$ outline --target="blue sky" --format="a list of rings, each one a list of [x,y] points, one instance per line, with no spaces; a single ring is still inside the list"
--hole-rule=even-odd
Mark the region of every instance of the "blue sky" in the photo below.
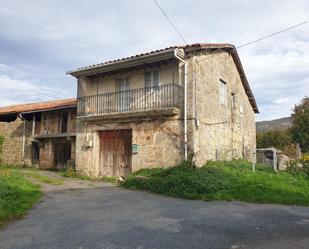
[[[15,1],[0,0],[0,106],[14,104],[72,97],[76,95],[76,79],[64,74],[68,70],[83,66],[177,44],[183,43],[151,0],[124,0],[104,1],[90,0],[86,1],[34,0]],[[227,42],[239,45],[309,19],[309,0],[254,1],[228,0],[219,1],[197,0],[193,1],[171,0],[158,0],[185,38],[188,43],[205,42]],[[293,106],[303,97],[309,94],[309,24],[303,26],[255,44],[239,49],[239,54],[249,81],[258,103],[261,113],[256,120],[266,120],[290,115]]]

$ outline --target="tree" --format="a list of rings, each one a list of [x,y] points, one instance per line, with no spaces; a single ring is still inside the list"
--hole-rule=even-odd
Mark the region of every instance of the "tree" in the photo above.
[[[257,135],[257,147],[260,148],[274,147],[282,150],[287,146],[291,144],[292,142],[291,136],[287,130],[270,130],[272,131],[258,132]]]
[[[302,99],[301,103],[295,106],[293,110],[292,116],[293,120],[292,122],[292,126],[290,130],[292,137],[293,141],[300,144],[301,148],[302,148],[303,152],[309,152],[309,97],[306,97]]]

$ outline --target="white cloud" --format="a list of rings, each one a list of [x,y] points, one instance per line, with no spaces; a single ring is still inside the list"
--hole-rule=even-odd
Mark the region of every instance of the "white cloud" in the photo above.
[[[242,58],[245,63],[247,74],[249,78],[260,108],[261,114],[257,117],[259,120],[277,118],[290,115],[292,109],[305,95],[309,95],[309,42],[297,37],[297,33],[286,34],[281,37],[276,37],[269,41],[265,41],[266,46],[258,45],[255,47],[257,51],[253,50],[245,51],[240,51]],[[259,51],[262,47],[264,51]]]
[[[24,80],[13,79],[4,74],[0,74],[0,106],[22,103],[30,102],[34,102],[46,100],[58,99],[63,97],[68,94],[62,90],[44,86],[37,84],[32,83]]]
[[[134,0],[127,1],[119,0],[110,1],[92,0],[87,1],[81,0],[39,0],[20,1],[16,0],[0,0],[0,74],[2,81],[12,80],[17,84],[23,84],[34,91],[33,98],[51,98],[55,96],[75,96],[75,79],[63,76],[67,70],[86,65],[180,43],[180,39],[156,7],[152,1]],[[159,2],[182,33],[188,42],[229,42],[238,45],[248,42],[306,20],[309,12],[309,1],[305,0],[258,1],[228,0],[214,2],[210,0],[182,1],[171,0],[167,1],[160,0]],[[257,119],[269,119],[289,115],[291,109],[304,96],[309,94],[309,25],[305,25],[255,44],[239,49],[241,59],[261,112]],[[4,94],[1,84],[0,101],[25,102],[30,99],[26,95]],[[11,68],[3,68],[1,64],[10,65]],[[59,95],[52,89],[65,89],[65,91],[55,90]]]

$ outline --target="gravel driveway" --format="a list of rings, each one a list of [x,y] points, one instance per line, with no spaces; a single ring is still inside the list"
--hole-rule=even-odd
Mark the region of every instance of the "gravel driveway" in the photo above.
[[[86,187],[70,189],[71,185],[67,188],[46,191],[44,197],[29,213],[25,218],[10,224],[0,231],[0,249],[71,249],[136,248],[227,248],[259,248],[263,249],[288,248],[309,248],[309,208],[274,205],[263,205],[238,202],[209,202],[185,200],[159,196],[144,192],[130,191],[106,184],[93,185],[89,183]]]

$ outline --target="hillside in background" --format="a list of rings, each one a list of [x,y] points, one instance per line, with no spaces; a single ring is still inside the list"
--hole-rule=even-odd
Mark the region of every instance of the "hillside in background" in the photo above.
[[[268,121],[260,121],[256,122],[256,128],[257,132],[273,130],[279,130],[286,129],[290,128],[292,124],[292,120],[291,117],[283,117],[285,118],[276,119]]]

